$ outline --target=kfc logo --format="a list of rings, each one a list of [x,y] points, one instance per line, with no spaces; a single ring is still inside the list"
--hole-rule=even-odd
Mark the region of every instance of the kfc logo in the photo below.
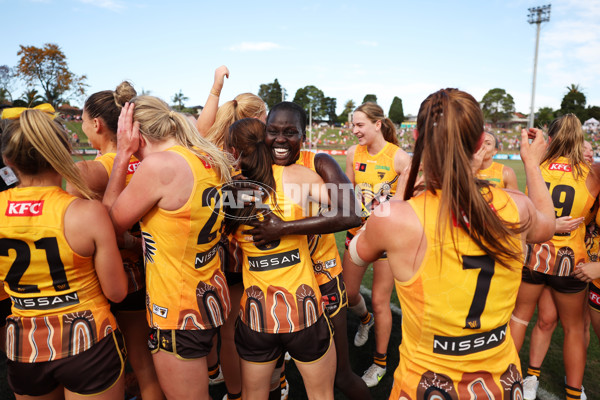
[[[6,216],[40,216],[42,213],[44,201],[40,200],[38,201],[9,201],[8,206],[5,213]]]
[[[551,165],[550,163],[549,170],[552,171],[557,171],[570,172],[572,171],[571,166],[572,165],[561,163],[552,163]]]
[[[140,163],[140,161],[133,161],[135,162],[130,162],[128,166],[127,174],[130,175],[134,173],[137,169]]]

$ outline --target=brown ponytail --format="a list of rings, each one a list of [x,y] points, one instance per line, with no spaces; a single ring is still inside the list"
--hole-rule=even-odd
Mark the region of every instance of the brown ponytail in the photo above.
[[[420,166],[422,166],[427,188],[432,194],[441,189],[440,209],[437,217],[438,233],[440,240],[453,216],[456,222],[484,252],[506,267],[509,259],[522,259],[523,253],[520,246],[510,245],[510,238],[524,231],[529,226],[530,220],[515,225],[503,221],[490,206],[491,192],[485,184],[475,179],[470,162],[483,133],[484,118],[479,103],[470,95],[457,89],[443,89],[428,96],[421,105],[417,120],[418,137],[416,143],[411,168],[406,187],[405,200],[413,196],[413,189]]]

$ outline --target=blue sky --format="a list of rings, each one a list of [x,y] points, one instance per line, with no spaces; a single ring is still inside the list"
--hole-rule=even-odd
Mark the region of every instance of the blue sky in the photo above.
[[[224,102],[243,92],[258,93],[259,85],[278,79],[292,100],[297,88],[315,84],[327,96],[336,97],[339,112],[350,98],[358,105],[367,93],[374,93],[387,113],[394,95],[403,100],[405,114],[417,112],[420,102],[430,93],[442,87],[457,87],[470,93],[479,101],[490,88],[503,88],[514,97],[517,111],[529,113],[536,26],[527,24],[527,8],[548,3],[527,0],[441,1],[281,1],[173,1],[167,6],[165,1],[125,0],[0,0],[3,32],[0,49],[0,65],[17,65],[19,44],[41,46],[46,43],[56,43],[63,49],[72,72],[88,75],[88,93],[114,88],[124,79],[130,80],[139,91],[146,90],[170,103],[173,95],[181,89],[188,98],[187,106],[203,104],[211,87],[215,68],[225,63],[231,72],[220,97]],[[550,22],[542,25],[535,108],[547,106],[557,109],[569,84],[579,84],[591,105],[600,105],[600,0],[562,0],[553,2]],[[20,96],[24,88],[17,88],[16,97]]]

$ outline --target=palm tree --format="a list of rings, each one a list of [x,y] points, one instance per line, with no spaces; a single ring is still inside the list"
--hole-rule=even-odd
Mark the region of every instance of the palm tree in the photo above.
[[[571,85],[567,86],[568,93],[581,93],[582,91],[582,89],[579,84],[569,84]]]
[[[183,94],[181,88],[180,91],[173,96],[172,101],[178,105],[178,107],[179,111],[183,110],[184,105],[182,104],[190,98],[187,97]]]
[[[42,103],[44,101],[44,97],[35,89],[32,89],[25,91],[22,96],[21,99],[27,103],[29,107],[33,107],[38,105]]]

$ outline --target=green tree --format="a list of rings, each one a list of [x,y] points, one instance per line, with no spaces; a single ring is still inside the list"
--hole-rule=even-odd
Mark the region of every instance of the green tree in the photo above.
[[[337,117],[337,122],[342,123],[344,123],[348,121],[348,117],[351,112],[356,108],[355,102],[353,100],[349,100],[344,104],[344,109],[341,114]]]
[[[377,96],[374,94],[366,94],[364,98],[362,104],[369,102],[377,103]]]
[[[183,94],[181,88],[180,91],[173,96],[172,99],[173,103],[176,104],[176,108],[180,111],[182,111],[184,107],[184,102],[190,99]]]
[[[336,110],[337,105],[337,101],[335,98],[329,97],[324,97],[322,103],[322,108],[325,115],[327,116],[330,123],[334,123],[337,119]]]
[[[293,102],[303,107],[308,114],[310,109],[312,108],[312,116],[317,119],[325,117],[326,112],[323,108],[323,101],[325,96],[322,91],[313,85],[310,85],[303,88],[299,88],[296,92],[294,97]]]
[[[34,107],[38,105],[43,103],[44,99],[36,89],[30,89],[25,91],[21,97],[22,100],[26,102],[29,107]]]
[[[567,87],[567,92],[563,98],[561,102],[561,107],[558,113],[561,116],[570,113],[575,114],[583,123],[587,118],[587,113],[585,108],[586,102],[586,97],[582,91],[581,86],[574,84],[572,84]]]
[[[554,118],[554,112],[551,107],[543,107],[538,110],[537,116],[535,119],[535,126],[540,128],[551,123]]]
[[[512,114],[515,110],[514,101],[513,97],[503,89],[499,88],[495,88],[488,91],[480,102],[482,107],[483,113],[486,119],[491,121],[495,126],[500,121],[509,119]]]
[[[13,80],[14,74],[11,68],[6,65],[0,65],[0,104],[10,103],[13,100],[12,96],[13,84]]]
[[[399,97],[395,96],[390,107],[388,115],[391,120],[396,124],[400,124],[404,121],[405,117],[404,117],[402,100]]]
[[[596,106],[588,106],[587,110],[588,118],[594,118],[599,121],[600,121],[600,107]],[[581,121],[584,122],[586,121]]]
[[[285,90],[281,86],[277,78],[271,83],[265,84],[261,84],[259,88],[258,96],[262,98],[269,108],[270,109],[276,104],[280,102],[287,97]]]
[[[17,55],[20,56],[19,62],[15,69],[16,71],[16,76],[24,80],[30,87],[41,86],[45,101],[56,107],[62,102],[73,96],[81,97],[85,95],[86,81],[86,75],[78,76],[69,70],[66,57],[58,45],[49,43],[40,48],[33,46],[25,46],[21,45]]]

